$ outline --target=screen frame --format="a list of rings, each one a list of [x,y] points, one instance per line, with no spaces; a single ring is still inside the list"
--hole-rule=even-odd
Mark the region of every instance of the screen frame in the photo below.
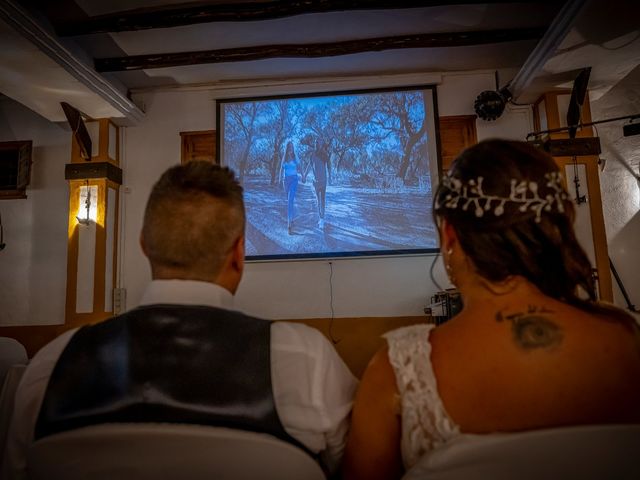
[[[431,176],[432,182],[432,192],[434,192],[441,179],[442,171],[442,163],[440,127],[437,98],[437,84],[421,84],[419,85],[391,86],[384,87],[306,92],[291,94],[221,98],[215,100],[216,104],[216,162],[222,166],[227,166],[221,162],[221,148],[224,129],[221,123],[221,109],[223,104],[231,103],[324,97],[410,91],[420,90],[431,93],[431,102],[433,113],[437,176]],[[341,252],[301,253],[262,255],[248,255],[244,258],[246,262],[306,261],[374,257],[378,258],[385,257],[434,255],[440,252],[440,247],[430,248],[399,249],[352,251]],[[437,232],[437,226],[434,221],[434,226]]]

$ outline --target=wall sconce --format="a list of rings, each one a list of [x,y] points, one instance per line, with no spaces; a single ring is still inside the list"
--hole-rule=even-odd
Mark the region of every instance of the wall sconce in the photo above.
[[[98,192],[97,186],[90,186],[87,180],[87,185],[79,188],[79,209],[76,218],[79,224],[86,226],[96,222],[97,218]]]

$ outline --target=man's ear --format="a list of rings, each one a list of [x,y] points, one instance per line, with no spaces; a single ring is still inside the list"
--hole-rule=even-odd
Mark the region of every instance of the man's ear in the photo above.
[[[245,238],[243,233],[236,241],[233,247],[232,256],[232,265],[238,272],[242,273],[244,268],[245,250]]]
[[[141,232],[139,237],[139,241],[141,249],[144,255],[148,258],[147,248],[146,247],[144,235],[142,231]]]

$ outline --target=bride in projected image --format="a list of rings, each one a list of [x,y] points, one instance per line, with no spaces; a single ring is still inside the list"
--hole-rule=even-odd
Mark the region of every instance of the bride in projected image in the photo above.
[[[289,141],[286,146],[281,168],[283,187],[287,197],[287,224],[289,236],[293,233],[293,222],[295,215],[295,198],[298,185],[299,165],[299,161],[296,155],[293,142]]]

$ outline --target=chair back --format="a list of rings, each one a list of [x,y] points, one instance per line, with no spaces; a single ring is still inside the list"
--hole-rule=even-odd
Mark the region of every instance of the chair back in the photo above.
[[[403,480],[451,480],[474,479],[506,480],[571,479],[590,480],[613,478],[618,480],[631,479],[640,479],[640,463],[637,459],[640,443],[640,425],[596,425],[539,430],[519,433],[482,435],[461,435],[445,445],[428,453],[411,469],[404,475]]]
[[[124,423],[95,425],[49,436],[35,442],[29,449],[27,463],[28,477],[33,480],[78,480],[82,479],[103,480],[120,480],[199,479],[240,480],[260,479],[273,480],[325,480],[324,474],[318,463],[302,450],[270,435],[208,426],[177,424]]]
[[[19,342],[13,338],[9,337],[0,337],[0,386],[2,386],[7,373],[12,366],[16,364],[26,365],[28,362],[28,356],[25,347]]]
[[[1,387],[0,394],[0,473],[2,470],[2,466],[4,459],[4,454],[8,432],[10,425],[15,403],[15,395],[19,384],[23,374],[26,369],[26,365],[16,364],[10,368],[4,378],[4,383]]]
[[[27,365],[13,365],[7,372],[4,378],[4,383],[1,388],[0,393],[0,473],[2,470],[2,465],[4,461],[4,451],[7,441],[7,435],[9,432],[9,427],[13,413],[13,406],[15,405],[16,391],[24,373],[27,368]]]

